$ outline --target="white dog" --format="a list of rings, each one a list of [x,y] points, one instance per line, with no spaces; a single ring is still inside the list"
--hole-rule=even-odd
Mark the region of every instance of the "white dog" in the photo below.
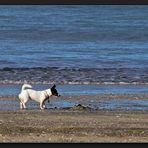
[[[35,101],[39,102],[40,106],[40,109],[45,109],[45,101],[48,100],[49,100],[49,96],[60,96],[55,88],[56,86],[57,85],[53,85],[51,88],[41,91],[37,91],[33,89],[32,90],[32,86],[28,84],[24,84],[22,87],[21,93],[18,96],[20,100],[20,109],[26,108],[26,105],[25,104],[29,101],[27,100],[31,99]]]

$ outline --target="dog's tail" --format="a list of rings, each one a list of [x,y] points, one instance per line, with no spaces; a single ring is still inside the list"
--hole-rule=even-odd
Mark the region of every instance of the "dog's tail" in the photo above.
[[[27,88],[32,88],[32,86],[28,84],[24,84],[22,87],[22,91],[26,89]]]

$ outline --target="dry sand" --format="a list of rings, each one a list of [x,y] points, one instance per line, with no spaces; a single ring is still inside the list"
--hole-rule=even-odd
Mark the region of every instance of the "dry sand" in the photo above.
[[[12,110],[8,110],[6,109],[0,110],[0,142],[13,142],[11,143],[20,142],[27,142],[57,143],[79,143],[84,142],[89,143],[118,142],[116,143],[141,142],[148,142],[148,110],[141,111],[135,110],[128,110],[118,109],[114,110],[104,109],[92,109],[85,106],[93,100],[118,99],[147,99],[148,95],[98,95],[96,96],[64,96],[60,98],[62,99],[74,101],[81,104],[76,106],[65,108],[48,108],[44,110],[40,110],[39,108],[29,108],[25,110],[16,109]],[[8,100],[15,101],[17,100],[16,96],[0,96],[0,102]]]

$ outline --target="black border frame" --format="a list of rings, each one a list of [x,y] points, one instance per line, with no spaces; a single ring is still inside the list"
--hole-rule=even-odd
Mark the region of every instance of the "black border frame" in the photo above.
[[[95,4],[102,5],[143,5],[148,4],[148,0],[0,0],[0,4],[3,5],[97,5]]]
[[[0,0],[0,5],[146,5],[148,4],[148,0]],[[24,143],[1,143],[1,146],[13,147],[17,147],[18,146],[19,148],[22,146],[24,147],[29,146],[32,148],[32,146],[36,148],[37,147],[42,147],[44,146],[44,148],[46,147],[53,146],[57,147],[59,146],[60,148],[62,147],[66,148],[66,146],[71,146],[71,143],[68,143],[68,145],[64,143],[31,143],[32,144]],[[72,143],[72,146],[81,147],[81,148],[84,147],[90,146],[91,148],[96,146],[96,147],[100,146],[107,147],[107,146],[111,147],[115,147],[117,146],[119,148],[119,146],[134,147],[133,143],[87,143]],[[142,145],[138,143],[134,143],[135,144],[137,144],[134,146],[146,146],[147,148],[147,145]],[[10,144],[15,144],[14,146]],[[43,145],[41,144],[45,144]],[[108,144],[110,145],[107,145]],[[123,145],[120,145],[121,144]]]

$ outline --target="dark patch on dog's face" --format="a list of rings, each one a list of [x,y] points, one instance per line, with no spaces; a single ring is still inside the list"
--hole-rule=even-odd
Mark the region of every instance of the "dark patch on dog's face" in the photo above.
[[[55,90],[56,85],[54,84],[51,89],[52,95],[55,96],[59,96],[59,95],[56,89]]]

